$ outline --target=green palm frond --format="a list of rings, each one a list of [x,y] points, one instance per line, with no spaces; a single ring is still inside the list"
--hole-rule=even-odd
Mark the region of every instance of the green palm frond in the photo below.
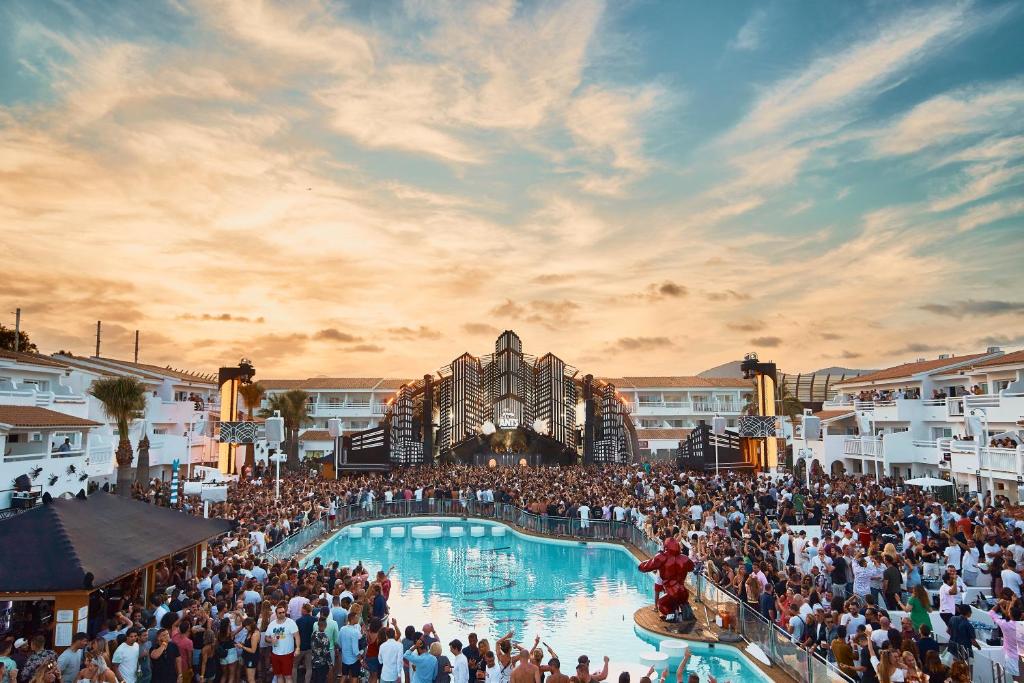
[[[107,416],[118,425],[122,437],[126,438],[129,422],[144,412],[146,405],[145,395],[146,391],[144,386],[138,379],[131,377],[115,377],[101,379],[94,382],[88,392],[102,403]]]
[[[258,382],[254,382],[249,384],[243,384],[238,391],[245,403],[250,420],[258,409],[266,394],[265,388]]]

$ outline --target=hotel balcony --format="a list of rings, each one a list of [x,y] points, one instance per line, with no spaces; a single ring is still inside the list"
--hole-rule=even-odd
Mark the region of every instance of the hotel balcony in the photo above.
[[[973,409],[984,409],[986,414],[989,425],[1009,424],[1014,425],[1024,417],[1024,394],[1015,393],[1011,394],[999,393],[1000,394],[972,395],[956,398],[961,415]]]
[[[11,405],[34,406],[53,410],[78,417],[87,417],[88,412],[87,397],[83,395],[77,394],[67,387],[57,384],[52,391],[40,391],[30,384],[17,384],[9,380],[0,380],[0,404]]]
[[[383,416],[386,412],[387,404],[382,402],[328,402],[307,403],[307,415],[316,418],[339,418],[352,417]]]
[[[847,457],[857,457],[872,460],[882,461],[883,457],[883,448],[881,439],[866,437],[849,437],[844,437],[843,446],[843,454]]]
[[[910,431],[887,434],[883,436],[883,454],[886,463],[895,464],[919,464],[932,467],[938,467],[943,459],[937,441],[914,440]]]
[[[1015,478],[1024,472],[1024,447],[1010,448],[988,447],[979,448],[975,442],[939,439],[940,452],[949,454],[949,467],[955,473],[976,474],[980,468],[984,477],[989,470],[1001,478]]]
[[[151,424],[163,424],[188,425],[208,421],[209,411],[212,407],[210,403],[199,403],[190,400],[180,401],[168,401],[148,396],[145,417],[146,421]],[[197,410],[200,406],[203,410]]]
[[[893,400],[871,402],[872,418],[875,422],[912,422],[922,419],[923,411],[922,401],[918,399],[895,399]],[[858,410],[862,402],[857,402]]]
[[[724,414],[737,414],[741,412],[741,404],[736,402],[696,401],[670,401],[666,400],[660,401],[643,400],[635,402],[623,401],[631,414],[639,416],[669,416],[702,414],[713,415],[717,413]]]

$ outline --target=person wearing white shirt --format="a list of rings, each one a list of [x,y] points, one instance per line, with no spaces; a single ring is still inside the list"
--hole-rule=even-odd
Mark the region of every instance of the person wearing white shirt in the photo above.
[[[381,683],[394,683],[402,677],[404,651],[401,641],[397,639],[396,629],[388,627],[387,632],[388,639],[380,645],[378,656],[381,664],[380,679]]]
[[[1021,588],[1024,582],[1016,569],[1016,562],[1010,559],[1001,573],[1003,587],[1011,590],[1017,598],[1021,597]]]
[[[993,557],[1002,552],[1002,547],[996,543],[990,542],[986,542],[983,547],[983,552],[986,562],[990,562]]]
[[[955,586],[954,579],[948,574],[943,577],[943,584],[939,589],[938,593],[939,597],[939,609],[940,617],[945,621],[948,627],[949,621],[955,613],[959,592]]]
[[[953,542],[944,550],[944,556],[948,566],[951,566],[959,571],[961,568],[961,558],[962,554],[960,544]]]
[[[700,504],[694,503],[690,508],[690,517],[691,521],[700,523],[703,514],[703,510]]]
[[[1012,555],[1015,562],[1019,565],[1021,564],[1022,560],[1024,560],[1024,547],[1014,541],[1008,548]]]
[[[977,548],[973,546],[973,540],[970,545],[963,553],[962,560],[962,573],[965,583],[969,585],[975,585],[980,573],[979,562],[980,553]]]
[[[469,683],[469,669],[467,657],[462,653],[462,643],[457,639],[452,641],[449,645],[450,650],[452,654],[450,670],[452,683]]]
[[[578,509],[579,515],[580,517],[581,529],[585,529],[589,528],[590,524],[590,508],[585,504],[581,504]]]
[[[127,632],[125,641],[118,645],[111,660],[113,669],[117,679],[126,683],[136,683],[139,665],[139,657],[140,647],[138,641],[138,631],[133,628]]]

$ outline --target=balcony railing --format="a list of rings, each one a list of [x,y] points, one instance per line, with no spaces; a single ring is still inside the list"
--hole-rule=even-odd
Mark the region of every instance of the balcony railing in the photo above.
[[[1019,464],[1019,456],[1018,449],[991,447],[981,448],[981,470],[990,469],[994,471],[1005,472],[1016,474],[1020,473]]]
[[[67,451],[57,451],[53,450],[47,451],[31,451],[24,453],[11,453],[3,458],[4,463],[38,460],[53,458],[65,458],[80,457],[86,454],[83,449],[72,449]]]
[[[849,455],[863,457],[880,458],[882,454],[882,443],[880,439],[862,438],[858,438],[854,437],[845,439],[843,446],[843,451],[845,455]]]

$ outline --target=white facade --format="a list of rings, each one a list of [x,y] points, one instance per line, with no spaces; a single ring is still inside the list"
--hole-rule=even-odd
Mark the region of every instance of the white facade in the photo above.
[[[828,473],[840,462],[847,472],[871,475],[897,474],[905,478],[917,476],[943,476],[972,491],[979,490],[1017,500],[1017,486],[1024,472],[1024,451],[1021,433],[1024,417],[1024,351],[1006,354],[995,348],[983,353],[921,361],[891,368],[843,382],[835,400],[825,404],[821,414],[823,431],[821,440],[791,439],[795,454],[809,451]]]
[[[261,406],[268,409],[271,397],[295,389],[300,389],[309,394],[307,409],[308,422],[303,425],[303,431],[310,430],[322,431],[328,429],[328,420],[335,418],[341,420],[341,429],[347,433],[360,431],[374,427],[383,419],[386,412],[388,401],[392,399],[400,387],[411,380],[380,378],[328,378],[319,377],[303,380],[259,380],[266,390],[266,396]],[[327,451],[334,448],[329,441]]]
[[[738,419],[752,392],[751,380],[678,376],[656,377],[640,377],[628,376],[604,380],[614,384],[635,426],[641,454],[646,457],[674,458],[679,444],[700,421],[710,422],[716,414],[725,417],[727,429],[736,429]]]
[[[137,460],[138,443],[144,433],[149,435],[151,475],[169,479],[172,462],[177,459],[182,467],[216,460],[216,446],[212,437],[212,425],[217,419],[216,380],[210,376],[198,375],[142,364],[99,358],[85,358],[67,355],[43,356],[2,352],[0,356],[0,406],[36,406],[74,417],[95,421],[100,425],[72,439],[72,452],[46,457],[29,458],[22,452],[31,442],[39,445],[37,456],[63,443],[63,433],[58,429],[26,436],[30,441],[22,445],[19,437],[5,439],[4,455],[0,463],[0,489],[7,489],[14,477],[41,466],[46,470],[33,480],[35,484],[49,480],[51,469],[57,467],[62,471],[58,482],[64,482],[69,465],[74,465],[77,477],[84,473],[93,481],[113,481],[115,473],[114,453],[118,439],[117,426],[109,421],[101,403],[87,393],[93,382],[101,377],[134,376],[147,388],[146,408],[143,414],[131,424],[129,437]],[[44,486],[42,491],[57,495],[65,493],[57,488]],[[7,507],[8,499],[0,495],[0,508]],[[44,444],[32,438],[54,442]],[[57,459],[61,462],[37,462]]]
[[[45,409],[70,418],[66,420],[56,419],[50,423],[69,422],[69,426],[28,426],[9,416],[9,422],[0,421],[0,510],[10,507],[14,479],[23,474],[29,475],[34,490],[56,497],[69,493],[73,495],[85,488],[88,478],[104,473],[109,466],[111,450],[96,434],[97,428],[70,425],[90,417],[87,397],[73,389],[70,369],[48,357],[2,351],[0,355],[0,406],[29,407]],[[70,441],[69,448],[60,451],[66,438]]]
[[[138,443],[144,434],[148,435],[150,443],[149,453],[151,476],[169,479],[173,462],[177,459],[180,467],[216,461],[217,455],[212,426],[218,416],[216,379],[212,376],[195,374],[139,363],[103,358],[54,355],[52,359],[66,364],[72,369],[69,382],[88,397],[89,417],[105,424],[98,430],[101,440],[110,443],[112,453],[119,438],[116,425],[109,421],[100,402],[87,394],[92,382],[101,377],[124,376],[137,378],[146,388],[146,408],[143,414],[130,425],[129,437],[134,453],[133,468],[137,463]]]

